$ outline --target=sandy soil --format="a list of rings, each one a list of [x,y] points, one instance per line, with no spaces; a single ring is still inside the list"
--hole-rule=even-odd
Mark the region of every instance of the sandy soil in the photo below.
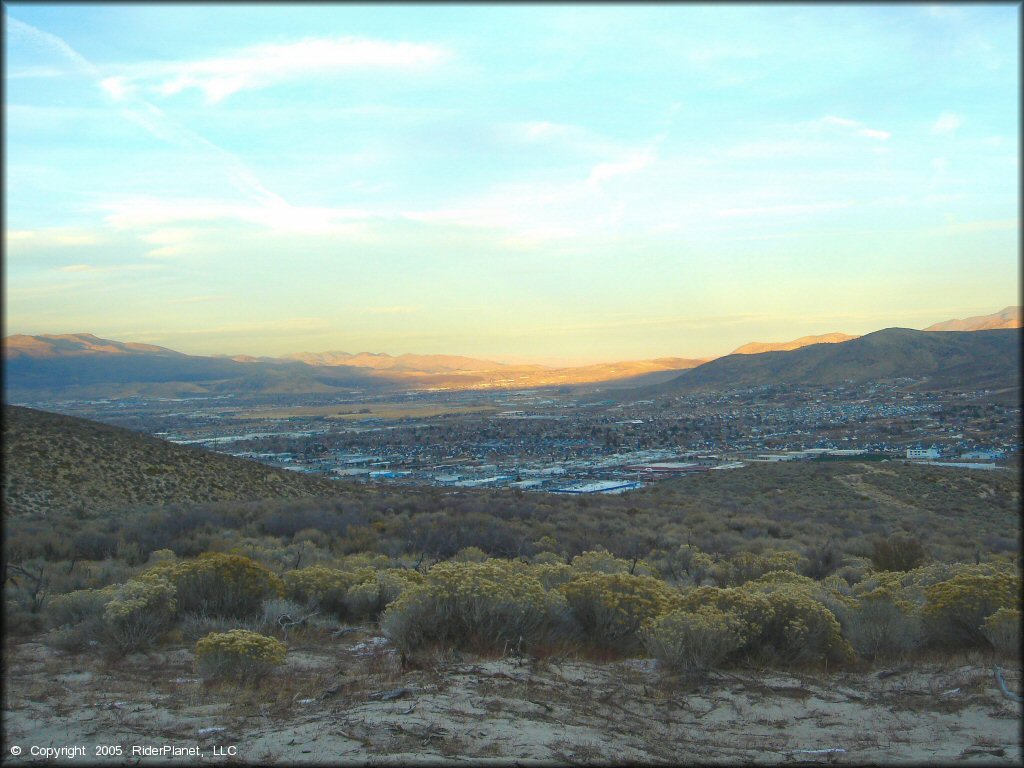
[[[5,655],[3,718],[4,764],[346,764],[445,764],[730,763],[1021,763],[1022,709],[998,690],[988,663],[980,657],[958,665],[916,664],[893,669],[820,674],[738,671],[716,673],[699,685],[664,676],[650,659],[597,663],[568,659],[479,658],[455,652],[431,657],[405,670],[385,640],[366,629],[339,637],[292,639],[287,666],[249,687],[203,684],[194,673],[192,653],[186,648],[136,655],[111,664],[88,655],[68,655],[35,642],[8,643]],[[31,748],[85,746],[85,758],[32,757]],[[202,756],[133,755],[133,747],[197,748]],[[1003,670],[1010,690],[1021,690],[1021,669]],[[96,757],[98,746],[121,747],[121,756]],[[19,757],[11,756],[12,745],[23,749]]]

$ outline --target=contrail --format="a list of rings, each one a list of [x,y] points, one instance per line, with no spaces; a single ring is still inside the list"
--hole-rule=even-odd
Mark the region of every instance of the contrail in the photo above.
[[[238,157],[173,119],[157,106],[142,98],[131,94],[116,96],[102,87],[103,73],[99,68],[75,50],[59,36],[47,32],[7,15],[6,20],[7,28],[16,36],[32,42],[71,61],[79,72],[91,78],[100,89],[105,91],[117,102],[126,102],[119,110],[122,116],[144,129],[156,138],[176,146],[193,149],[205,149],[220,159],[226,176],[235,188],[264,205],[279,207],[289,205],[280,196],[266,188],[255,175]]]

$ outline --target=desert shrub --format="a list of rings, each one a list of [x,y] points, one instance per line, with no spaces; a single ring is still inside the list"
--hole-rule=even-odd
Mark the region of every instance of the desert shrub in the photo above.
[[[384,612],[380,622],[383,633],[405,652],[435,643],[473,650],[527,647],[553,640],[568,624],[564,600],[556,593],[546,593],[540,581],[529,572],[526,564],[493,559],[482,563],[441,563],[430,569],[423,583],[406,589]]]
[[[870,560],[865,557],[848,555],[843,557],[840,565],[833,574],[840,577],[852,586],[857,584],[862,581],[871,568]]]
[[[143,574],[142,578],[166,577],[175,588],[179,610],[218,616],[235,617],[251,616],[259,613],[264,599],[280,595],[282,587],[279,577],[268,569],[245,556],[215,552],[207,552],[192,560],[160,563]]]
[[[113,651],[124,654],[148,648],[172,626],[176,616],[177,608],[175,587],[166,578],[152,578],[144,580],[131,580],[112,591],[112,598],[103,608],[103,641]]]
[[[451,559],[456,562],[482,562],[488,559],[488,555],[478,547],[474,546],[470,546],[464,548],[453,555]]]
[[[349,590],[355,585],[374,580],[376,573],[372,568],[365,567],[355,571],[333,569],[318,565],[289,572],[284,576],[284,594],[287,598],[343,619],[347,614],[346,597]]]
[[[630,561],[615,556],[603,548],[581,553],[572,559],[571,564],[572,569],[579,573],[628,573],[631,565]]]
[[[95,617],[101,617],[104,607],[111,599],[113,592],[113,586],[100,589],[83,589],[56,596],[46,607],[45,615],[48,626],[57,627],[78,624]]]
[[[833,609],[840,622],[843,634],[859,656],[870,660],[891,659],[904,655],[921,645],[924,637],[924,628],[917,608],[911,603],[892,595],[873,594]]]
[[[801,560],[799,553],[791,551],[772,551],[760,555],[747,552],[743,552],[715,564],[712,571],[713,577],[719,586],[736,586],[759,578],[768,573],[775,571],[785,571],[796,572]]]
[[[1001,608],[1012,609],[1019,605],[1021,594],[1020,577],[1013,566],[986,565],[962,566],[958,573],[947,580],[935,583],[925,588],[926,602],[922,611],[930,642],[938,646],[957,647],[987,645],[987,640],[982,630],[985,621]]]
[[[404,591],[417,584],[423,583],[425,577],[418,572],[410,569],[399,569],[395,568],[377,572],[373,577],[364,582],[355,584],[348,589],[343,600],[347,616],[354,619],[375,618],[400,596]]]
[[[531,574],[538,578],[546,590],[550,590],[568,582],[574,576],[574,569],[562,560],[561,562],[545,563],[534,565],[531,569]]]
[[[545,550],[538,553],[531,558],[531,562],[536,565],[549,565],[566,564],[566,559],[564,555],[559,554],[554,551],[549,551]]]
[[[928,554],[923,544],[918,538],[902,533],[893,533],[888,538],[874,540],[870,559],[875,569],[882,571],[910,571],[923,565],[928,559]]]
[[[703,606],[694,611],[678,609],[656,618],[641,630],[641,637],[648,653],[669,669],[691,675],[700,675],[721,662],[742,645],[743,623],[736,618],[712,606]]]
[[[836,572],[844,562],[843,553],[831,539],[821,546],[809,546],[804,549],[803,558],[800,564],[800,573],[813,579],[821,580]]]
[[[78,590],[55,598],[47,610],[47,622],[54,629],[46,635],[46,643],[68,651],[78,651],[89,645],[100,645],[107,652],[120,655],[148,648],[173,625],[177,609],[174,586],[165,578],[155,578],[131,580],[124,584],[95,589]]]
[[[287,647],[277,639],[242,629],[234,629],[223,633],[211,633],[197,641],[195,647],[196,666],[199,673],[204,679],[224,679],[249,680],[265,674],[274,668],[284,663]]]
[[[45,614],[46,623],[51,629],[44,637],[44,642],[52,647],[71,652],[82,651],[88,644],[98,645],[104,629],[103,612],[106,605],[111,599],[114,587],[109,587],[102,589],[84,589],[57,596],[48,604]]]
[[[649,576],[631,575],[627,573],[604,573],[595,571],[580,574],[558,587],[583,634],[592,644],[622,652],[634,651],[640,647],[638,632],[644,623],[670,611],[678,602],[679,592],[662,581]]]
[[[813,580],[790,572],[772,572],[757,580],[731,588],[701,587],[685,594],[681,607],[693,611],[704,605],[714,606],[741,621],[740,635],[743,641],[736,653],[764,662],[783,665],[847,660],[853,656],[852,648],[842,636],[840,624],[833,613],[816,596],[821,589]]]
[[[997,652],[1003,654],[1016,656],[1020,653],[1021,637],[1021,610],[1003,607],[998,610],[987,618],[981,628],[981,632]]]
[[[172,562],[176,560],[177,558],[173,550],[167,549],[153,550],[149,555],[148,560],[148,564],[155,565],[161,563]]]
[[[692,545],[683,544],[669,556],[667,566],[677,581],[700,586],[710,579],[714,570],[714,562],[712,558]]]

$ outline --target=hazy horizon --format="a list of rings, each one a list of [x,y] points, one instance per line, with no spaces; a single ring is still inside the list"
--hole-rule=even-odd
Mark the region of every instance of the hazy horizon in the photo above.
[[[714,358],[751,341],[776,342],[834,332],[858,335],[893,326],[917,328],[1019,305],[1019,6],[473,6],[55,5],[14,3],[4,6],[6,55],[5,334],[78,333],[156,344],[192,354],[265,355],[331,351],[462,355],[498,361],[569,365],[669,357]]]

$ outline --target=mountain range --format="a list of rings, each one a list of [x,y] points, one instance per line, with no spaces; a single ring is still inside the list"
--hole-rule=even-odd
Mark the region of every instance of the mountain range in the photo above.
[[[816,344],[789,351],[766,352],[758,354],[734,354],[716,359],[655,387],[640,388],[632,393],[671,394],[766,385],[835,386],[848,382],[859,383],[889,381],[900,379],[915,380],[917,388],[931,390],[991,390],[1004,400],[1012,401],[1020,395],[1020,328],[973,331],[928,332],[902,328],[888,328],[840,343]]]
[[[949,366],[941,362],[947,356],[956,361],[953,375],[999,379],[1005,368],[997,359],[988,366],[986,352],[966,353],[966,348],[976,346],[967,339],[937,344],[922,339],[1021,327],[1020,307],[1008,307],[998,313],[935,324],[922,331],[890,329],[859,337],[841,333],[807,336],[787,342],[750,342],[724,357],[709,359],[671,357],[560,368],[540,365],[513,365],[462,356],[341,352],[296,353],[280,357],[187,355],[161,346],[103,339],[87,333],[59,335],[15,335],[4,338],[4,382],[9,402],[51,398],[118,398],[127,396],[172,397],[237,393],[252,395],[342,394],[353,390],[383,392],[416,389],[518,389],[542,386],[580,386],[600,384],[602,389],[621,388],[691,389],[725,385],[744,386],[755,381],[790,383],[801,381],[830,383],[863,375],[868,377],[945,375]],[[983,366],[972,373],[970,365]]]

